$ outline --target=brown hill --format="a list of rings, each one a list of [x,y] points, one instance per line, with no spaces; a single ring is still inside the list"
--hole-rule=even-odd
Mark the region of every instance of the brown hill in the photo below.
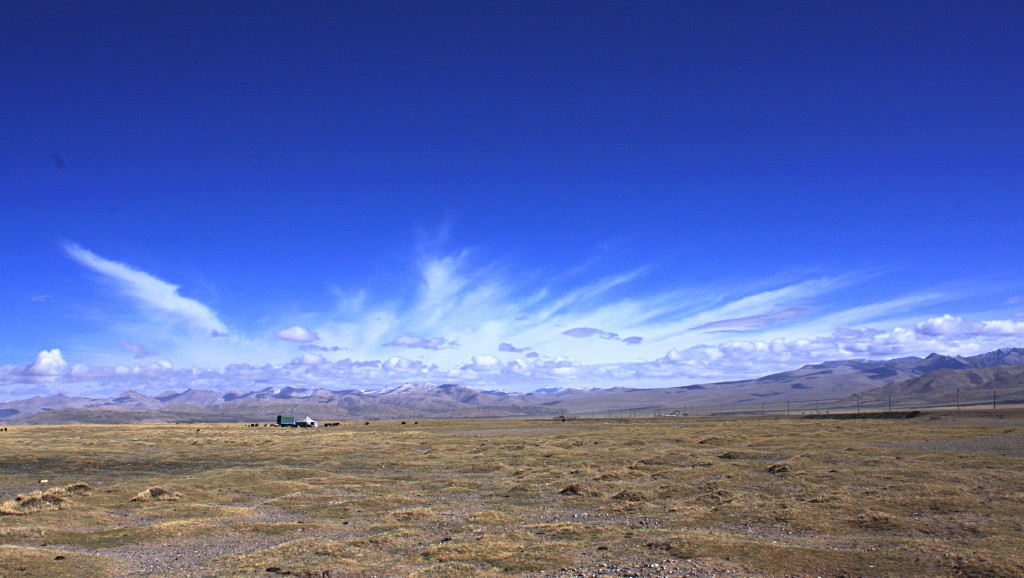
[[[904,399],[917,399],[930,402],[945,403],[966,402],[991,399],[993,391],[1002,397],[1009,395],[1016,391],[1024,392],[1024,365],[1002,366],[959,369],[939,369],[918,377],[869,390],[860,393],[860,399],[864,401],[880,401],[891,395],[895,398]]]

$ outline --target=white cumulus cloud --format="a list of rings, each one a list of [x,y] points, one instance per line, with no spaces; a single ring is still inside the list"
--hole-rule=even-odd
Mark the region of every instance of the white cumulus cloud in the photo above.
[[[306,353],[301,356],[292,360],[290,364],[300,366],[315,366],[329,363],[328,360],[321,356],[309,353]]]
[[[469,369],[473,371],[493,371],[500,370],[503,366],[502,361],[496,357],[489,355],[480,354],[472,356],[470,364],[463,366],[463,369]]]
[[[402,357],[396,356],[388,359],[384,362],[382,366],[386,371],[400,373],[419,373],[425,370],[424,364],[420,361],[412,360]]]
[[[275,335],[278,339],[303,343],[305,343],[319,340],[320,338],[316,332],[307,329],[300,326],[294,326],[286,329],[276,330]]]
[[[954,334],[973,333],[976,326],[967,322],[961,317],[946,314],[940,317],[932,318],[917,324],[916,328],[918,333],[931,336],[936,336]]]
[[[1010,320],[993,320],[989,321],[984,321],[980,322],[980,333],[991,335],[1024,335],[1024,321]]]
[[[47,351],[41,351],[34,362],[25,368],[24,372],[26,375],[41,376],[55,376],[63,374],[67,368],[67,362],[64,360],[60,350],[55,348]]]
[[[1019,335],[1024,335],[1024,322],[1013,320],[994,320],[975,322],[967,321],[962,317],[946,314],[940,317],[932,318],[920,323],[916,327],[918,333],[929,336],[959,336],[964,337],[976,335],[1010,336]]]

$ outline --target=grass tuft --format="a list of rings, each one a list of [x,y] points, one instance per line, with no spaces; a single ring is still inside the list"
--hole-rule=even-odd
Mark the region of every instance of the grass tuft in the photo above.
[[[603,497],[603,493],[594,486],[586,483],[576,483],[572,484],[569,484],[557,492],[562,495],[569,496]]]
[[[92,489],[89,485],[82,483],[75,483],[66,486],[51,488],[45,490],[35,491],[25,495],[17,495],[15,499],[0,503],[0,515],[26,515],[37,512],[69,509],[74,503],[65,496],[72,495],[78,495],[86,493]]]
[[[180,493],[169,491],[159,487],[155,486],[147,489],[139,493],[129,500],[133,502],[140,501],[149,501],[153,500],[158,501],[174,501],[179,500],[183,497]]]

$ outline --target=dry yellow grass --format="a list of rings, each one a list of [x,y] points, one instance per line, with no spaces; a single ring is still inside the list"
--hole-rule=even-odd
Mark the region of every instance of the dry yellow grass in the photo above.
[[[659,575],[671,566],[677,574],[707,575],[728,570],[753,575],[1024,576],[1020,547],[1024,539],[1024,457],[977,450],[1024,435],[1024,418],[962,423],[941,420],[664,419],[557,422],[536,420],[422,421],[414,427],[383,422],[370,429],[352,425],[303,431],[235,425],[45,426],[11,428],[0,440],[2,512],[27,515],[0,516],[0,575],[61,575],[60,562],[75,560],[79,576],[160,575],[434,576]],[[43,477],[55,487],[33,491]]]
[[[24,495],[19,494],[14,499],[0,503],[0,515],[26,515],[37,512],[52,510],[63,510],[71,507],[73,503],[68,496],[85,493],[93,488],[83,483],[74,483],[61,487],[49,488],[45,490],[37,490]]]
[[[118,572],[112,560],[106,556],[70,552],[42,547],[26,547],[7,545],[0,545],[0,570],[4,576],[19,576],[49,578],[76,578],[82,576],[105,576],[116,575]]]

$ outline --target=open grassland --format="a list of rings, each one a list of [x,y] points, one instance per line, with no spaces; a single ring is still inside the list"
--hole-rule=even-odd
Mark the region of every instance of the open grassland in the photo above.
[[[675,575],[1024,576],[1024,418],[1014,413],[951,413],[904,420],[812,420],[792,418],[612,420],[487,420],[349,423],[321,429],[249,428],[242,425],[21,426],[0,434],[0,576],[240,575],[347,576],[662,576]]]

